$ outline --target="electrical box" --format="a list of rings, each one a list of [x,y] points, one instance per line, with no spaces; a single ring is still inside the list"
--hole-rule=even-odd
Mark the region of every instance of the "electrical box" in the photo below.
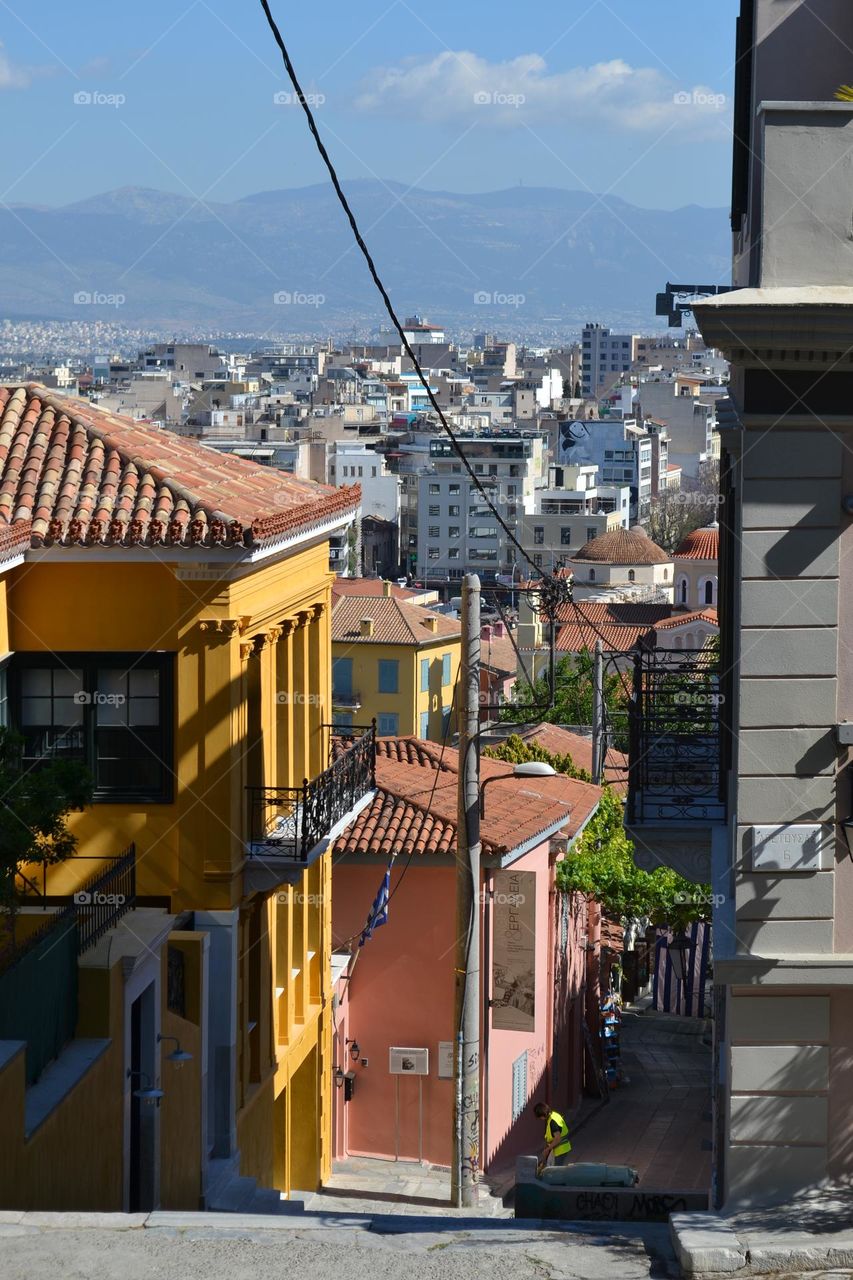
[[[836,725],[836,730],[838,745],[847,746],[853,745],[853,723],[849,722],[844,722]]]
[[[403,1074],[424,1076],[429,1074],[429,1049],[423,1048],[389,1047],[389,1073],[397,1075]]]
[[[354,1094],[355,1080],[355,1072],[347,1072],[344,1077],[344,1103],[348,1102],[352,1100]]]

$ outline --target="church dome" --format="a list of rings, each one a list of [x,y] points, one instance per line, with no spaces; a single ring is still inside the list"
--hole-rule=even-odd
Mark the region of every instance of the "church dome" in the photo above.
[[[616,565],[649,565],[670,563],[670,558],[665,551],[652,541],[641,528],[635,527],[629,530],[621,528],[609,531],[585,543],[574,558],[575,562],[589,562]]]

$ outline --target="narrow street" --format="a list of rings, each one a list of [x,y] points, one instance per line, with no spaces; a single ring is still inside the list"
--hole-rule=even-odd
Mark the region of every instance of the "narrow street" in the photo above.
[[[656,1190],[679,1191],[708,1190],[711,1178],[711,1070],[710,1025],[702,1020],[631,1008],[624,1010],[621,1037],[625,1082],[610,1094],[610,1102],[601,1107],[597,1100],[589,1100],[579,1117],[573,1142],[575,1160],[632,1165],[638,1170],[640,1187]]]

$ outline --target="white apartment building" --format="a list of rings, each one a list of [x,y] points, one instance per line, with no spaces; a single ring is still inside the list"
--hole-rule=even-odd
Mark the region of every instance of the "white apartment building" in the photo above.
[[[458,581],[467,572],[477,572],[486,582],[511,571],[515,563],[514,549],[447,439],[441,437],[430,441],[429,469],[419,477],[417,571],[426,581]],[[468,460],[509,527],[516,529],[524,513],[533,511],[536,490],[544,480],[546,461],[541,437],[511,434],[462,439],[460,443]]]
[[[533,512],[522,515],[518,531],[519,540],[535,565],[551,573],[567,565],[583,545],[614,529],[628,529],[630,517],[630,487],[598,484],[598,468],[593,465],[551,469],[553,484],[535,491]]]
[[[401,501],[401,476],[389,472],[382,456],[362,441],[333,441],[328,464],[328,483],[338,486],[360,484],[362,491],[362,515],[379,518],[399,525]]]
[[[638,403],[644,417],[650,417],[665,425],[669,441],[669,461],[681,466],[684,477],[696,478],[702,463],[714,454],[715,448],[716,415],[715,408],[716,399],[725,394],[725,388],[721,386],[704,393],[704,379],[698,382],[688,376],[652,379],[640,382],[638,389]]]

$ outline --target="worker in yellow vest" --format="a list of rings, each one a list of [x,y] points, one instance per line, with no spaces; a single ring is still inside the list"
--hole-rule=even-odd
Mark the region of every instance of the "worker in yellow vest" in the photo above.
[[[538,1103],[534,1109],[534,1114],[540,1119],[545,1121],[545,1145],[539,1163],[539,1169],[544,1168],[549,1156],[553,1154],[555,1165],[565,1165],[569,1163],[569,1157],[572,1150],[572,1145],[568,1137],[569,1130],[565,1120],[561,1114],[544,1103]]]

